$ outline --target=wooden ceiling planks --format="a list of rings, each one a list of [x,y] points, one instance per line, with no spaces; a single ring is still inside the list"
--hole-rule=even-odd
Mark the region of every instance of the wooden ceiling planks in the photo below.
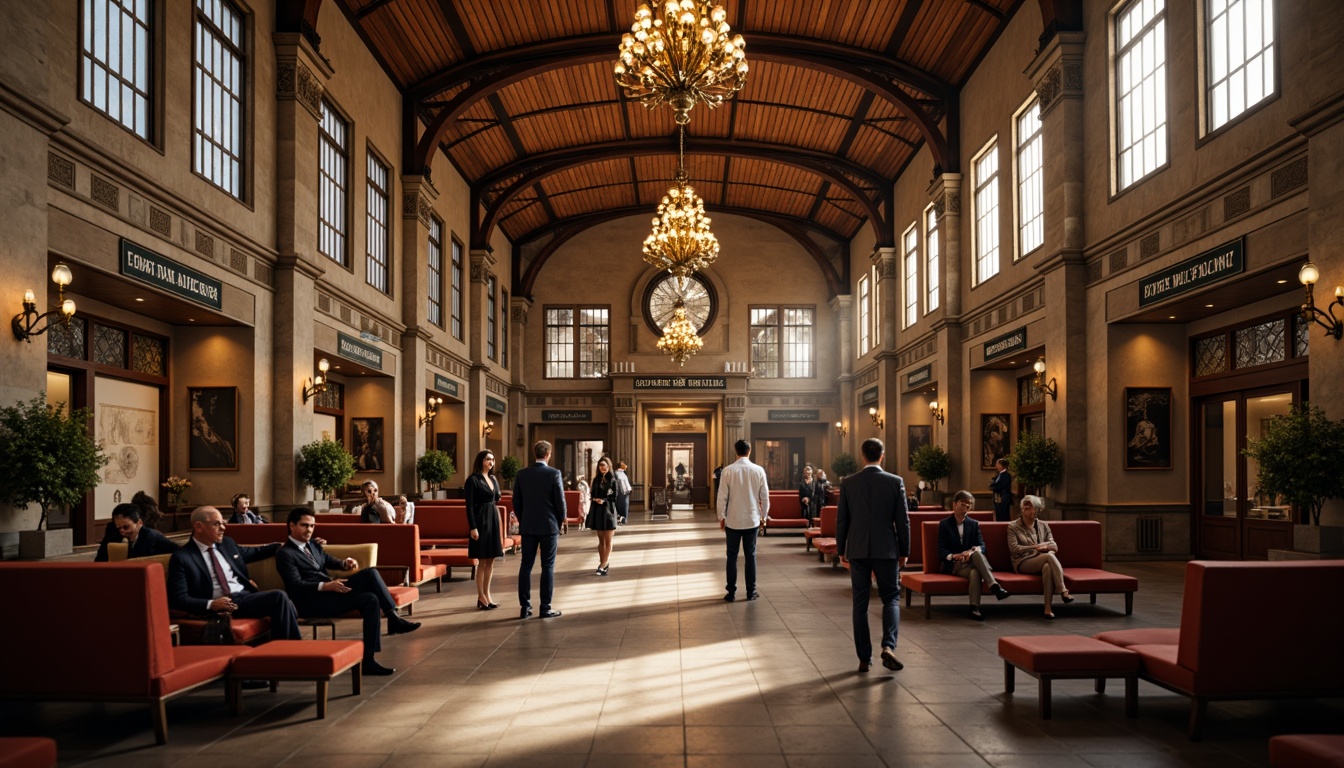
[[[604,3],[588,0],[573,0],[545,3],[503,2],[496,0],[452,0],[469,35],[473,47],[478,53],[503,50],[542,41],[610,31]],[[618,38],[613,39],[613,61]]]
[[[464,53],[442,15],[436,0],[397,0],[382,7],[359,22],[397,75],[401,87],[405,88],[420,79],[448,65],[463,60]]]

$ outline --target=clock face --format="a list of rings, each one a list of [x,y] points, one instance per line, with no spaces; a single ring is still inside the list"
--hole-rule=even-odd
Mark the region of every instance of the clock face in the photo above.
[[[646,321],[655,335],[661,336],[663,328],[673,322],[675,303],[679,298],[683,301],[689,321],[696,326],[701,336],[710,327],[716,313],[716,296],[706,280],[697,275],[686,278],[684,288],[678,290],[678,278],[666,273],[651,283],[645,295],[644,310]]]

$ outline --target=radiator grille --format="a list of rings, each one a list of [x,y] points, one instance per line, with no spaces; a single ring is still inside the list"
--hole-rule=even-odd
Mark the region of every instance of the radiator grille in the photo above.
[[[1137,518],[1137,552],[1162,552],[1162,518],[1155,516],[1142,516]]]

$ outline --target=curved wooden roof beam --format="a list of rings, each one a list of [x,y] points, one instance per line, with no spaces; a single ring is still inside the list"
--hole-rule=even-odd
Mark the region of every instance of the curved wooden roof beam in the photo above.
[[[566,242],[585,230],[606,222],[630,216],[649,216],[649,208],[631,206],[591,213],[557,222],[555,226],[536,231],[535,236],[554,230],[556,236],[546,243],[531,260],[525,272],[520,272],[521,265],[517,256],[518,248],[514,248],[513,274],[518,277],[513,289],[514,295],[531,297],[533,288],[546,262]],[[713,206],[712,214],[729,214],[753,218],[776,227],[799,243],[816,262],[832,296],[841,292],[845,283],[818,244],[805,233],[810,229],[821,232],[841,245],[847,241],[838,235],[805,220],[782,214],[775,214],[737,207]]]

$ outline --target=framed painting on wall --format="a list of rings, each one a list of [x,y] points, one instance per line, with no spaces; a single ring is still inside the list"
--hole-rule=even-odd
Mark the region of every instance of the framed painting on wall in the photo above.
[[[190,419],[189,470],[237,470],[238,387],[188,387],[189,413]]]
[[[363,473],[376,473],[383,472],[384,446],[383,418],[379,417],[351,418],[351,431],[350,452],[355,458],[356,471]]]
[[[1172,417],[1172,390],[1168,387],[1125,387],[1126,424],[1124,453],[1125,459],[1124,470],[1171,469],[1172,463],[1171,431]]]
[[[1005,457],[1011,453],[1010,430],[1010,414],[987,414],[981,414],[981,469],[994,469],[996,460]]]
[[[907,452],[908,469],[913,470],[913,465],[912,458],[916,450],[931,443],[932,429],[932,425],[908,425],[908,454]]]

